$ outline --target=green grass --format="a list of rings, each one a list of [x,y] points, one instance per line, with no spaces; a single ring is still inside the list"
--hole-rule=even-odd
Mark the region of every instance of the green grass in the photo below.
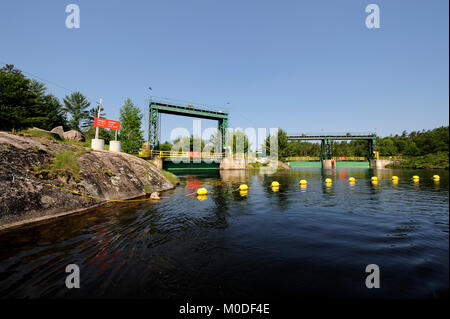
[[[83,154],[88,151],[84,149],[73,150],[75,149],[69,149],[55,154],[52,159],[50,164],[34,167],[34,175],[42,175],[48,178],[52,178],[56,175],[61,176],[73,176],[76,182],[81,181],[80,173],[80,169],[78,163],[78,158]]]
[[[164,170],[161,170],[164,175],[174,186],[178,184],[179,182],[179,180],[177,176],[172,173],[169,172]]]
[[[257,162],[252,162],[254,163],[250,163],[247,165],[247,169],[258,169],[262,167],[268,167],[269,165],[269,163],[267,162],[263,163]]]
[[[144,190],[146,194],[151,194],[152,192],[152,186],[150,185],[146,185],[145,187],[144,185]]]
[[[58,139],[53,135],[47,132],[38,130],[31,129],[28,129],[20,131],[19,130],[18,134],[22,134],[26,136],[38,137],[50,139],[56,141],[58,141]]]

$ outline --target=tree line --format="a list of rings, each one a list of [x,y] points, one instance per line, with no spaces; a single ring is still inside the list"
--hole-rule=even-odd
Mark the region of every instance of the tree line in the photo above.
[[[449,126],[443,126],[431,130],[413,131],[409,133],[404,130],[401,135],[392,135],[385,137],[376,137],[376,148],[381,156],[405,156],[409,157],[422,156],[429,154],[434,154],[444,152],[448,153],[449,149]],[[278,154],[281,158],[301,156],[309,156],[316,157],[320,156],[321,148],[321,143],[303,142],[288,142],[287,134],[283,129],[278,129]],[[367,141],[359,140],[332,142],[332,154],[335,156],[348,156],[363,157],[367,155]],[[270,153],[270,137],[267,137],[265,147],[268,153]]]
[[[449,168],[449,126],[442,126],[435,129],[409,132],[403,131],[401,135],[392,135],[385,137],[376,137],[376,148],[380,156],[402,156],[404,160],[400,163],[391,164],[392,167],[415,168]],[[289,142],[285,130],[279,129],[277,134],[278,144],[278,157],[282,160],[288,157],[300,157],[304,156],[319,157],[321,152],[321,144],[309,142]],[[356,140],[348,141],[332,142],[332,156],[365,157],[367,153],[368,141]],[[270,154],[270,139],[276,136],[269,136],[266,140],[264,147],[267,153]]]
[[[72,129],[80,131],[88,142],[95,137],[94,119],[97,115],[99,105],[91,106],[91,102],[80,92],[74,92],[64,97],[62,103],[53,94],[47,93],[46,85],[36,80],[27,78],[23,73],[12,65],[8,64],[0,70],[0,130],[7,131],[18,131],[33,127],[49,130],[62,125],[65,131]],[[121,129],[119,135],[123,151],[128,152],[136,151],[141,147],[144,140],[141,128],[143,116],[142,112],[130,99],[126,99],[120,110]],[[115,138],[114,130],[99,128],[99,138],[104,139],[106,143]],[[100,116],[105,119],[106,115],[102,107]]]

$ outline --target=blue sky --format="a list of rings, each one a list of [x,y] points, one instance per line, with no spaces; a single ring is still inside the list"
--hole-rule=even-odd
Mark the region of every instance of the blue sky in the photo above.
[[[77,0],[67,1],[39,1],[3,0],[0,5],[0,62],[13,64],[18,68],[52,82],[46,84],[50,91],[60,98],[71,93],[62,87],[81,92],[94,101],[102,97],[108,118],[118,120],[120,107],[129,96],[148,118],[149,85],[153,88],[153,95],[226,107],[230,113],[230,127],[280,127],[289,132],[366,132],[375,130],[380,135],[432,128],[448,124],[449,83],[448,0],[424,1],[321,0],[297,1],[195,1],[98,1]],[[162,117],[162,140],[168,139],[171,129],[180,126],[192,129],[192,118]],[[381,12],[381,29],[367,29],[365,25],[365,7],[372,2],[378,4]],[[80,5],[80,29],[66,29],[66,4]],[[202,126],[215,126],[215,122],[205,121]]]

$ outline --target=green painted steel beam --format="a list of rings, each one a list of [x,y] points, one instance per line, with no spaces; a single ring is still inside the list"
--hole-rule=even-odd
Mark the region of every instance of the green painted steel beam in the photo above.
[[[366,136],[294,136],[290,135],[292,136],[287,136],[288,140],[292,141],[303,140],[373,140],[374,138],[375,137],[370,135]]]
[[[150,106],[152,109],[156,110],[160,113],[175,115],[184,116],[194,117],[213,120],[228,119],[228,114],[217,111],[212,111],[193,108],[179,106],[173,105],[166,105],[153,102]]]

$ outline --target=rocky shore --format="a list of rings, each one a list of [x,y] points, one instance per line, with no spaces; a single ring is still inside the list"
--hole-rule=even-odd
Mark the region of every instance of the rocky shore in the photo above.
[[[61,143],[55,140],[43,137],[21,136],[0,131],[0,230],[21,225],[27,223],[83,211],[106,203],[105,201],[78,195],[56,188],[50,187],[43,184],[50,184],[92,196],[107,199],[124,200],[144,196],[152,192],[158,192],[168,190],[174,187],[161,171],[149,163],[137,157],[128,154],[105,151],[93,151],[82,146]],[[65,160],[71,165],[63,166]]]

